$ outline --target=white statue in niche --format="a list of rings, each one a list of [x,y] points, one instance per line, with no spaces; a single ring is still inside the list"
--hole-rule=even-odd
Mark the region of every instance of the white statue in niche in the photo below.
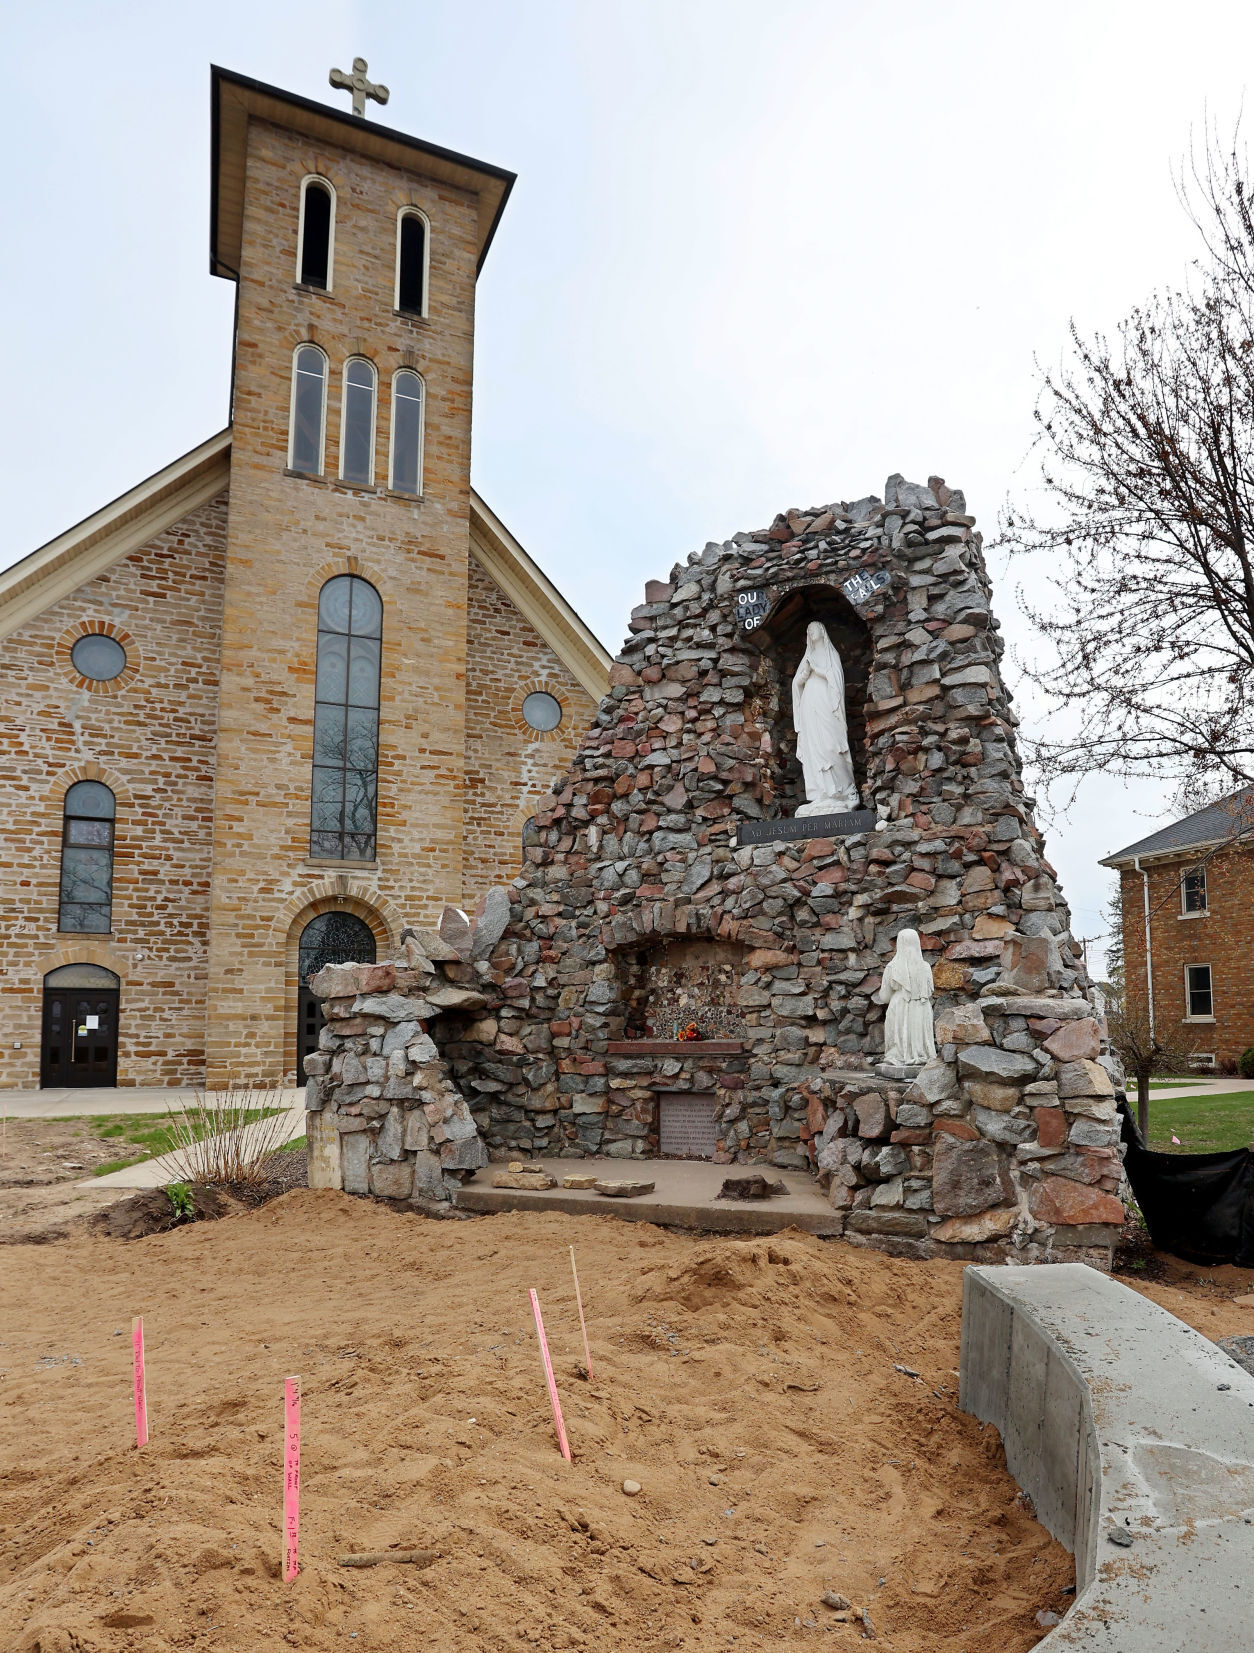
[[[886,1005],[884,1066],[919,1069],[936,1055],[933,1009],[934,984],[931,969],[923,957],[918,932],[906,927],[898,933],[894,957],[883,973],[881,985],[874,995],[876,1002]]]
[[[846,723],[844,675],[840,657],[823,624],[815,620],[807,626],[806,650],[792,683],[793,715],[807,801],[795,811],[798,817],[836,813],[857,809],[860,802],[854,776]]]

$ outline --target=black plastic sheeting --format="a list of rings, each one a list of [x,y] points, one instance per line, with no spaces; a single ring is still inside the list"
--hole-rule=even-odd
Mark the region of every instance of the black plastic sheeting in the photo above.
[[[1254,1154],[1247,1148],[1229,1152],[1194,1155],[1165,1154],[1147,1150],[1130,1109],[1121,1103],[1122,1139],[1126,1145],[1125,1170],[1156,1248],[1202,1265],[1228,1263],[1254,1268]]]

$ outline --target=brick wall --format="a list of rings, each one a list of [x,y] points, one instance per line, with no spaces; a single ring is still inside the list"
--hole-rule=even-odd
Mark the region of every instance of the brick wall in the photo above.
[[[1155,1020],[1161,1030],[1197,1052],[1213,1053],[1218,1061],[1234,1059],[1254,1044],[1254,853],[1239,847],[1218,852],[1206,865],[1207,914],[1183,918],[1180,885],[1184,872],[1196,863],[1192,857],[1148,866]],[[1121,873],[1126,982],[1131,995],[1145,995],[1146,987],[1143,877],[1133,869]],[[1214,1023],[1186,1021],[1185,967],[1207,963],[1211,965]]]
[[[0,923],[5,939],[0,979],[5,1009],[0,1087],[38,1086],[43,976],[63,963],[101,963],[120,977],[119,1083],[153,1085],[199,1081],[203,1069],[215,730],[227,503],[223,495],[142,547],[4,639],[0,722]],[[111,935],[58,934],[60,860],[64,793],[75,779],[100,778],[115,791],[117,806]],[[86,629],[110,631],[127,648],[128,668],[120,682],[89,688],[72,668],[69,653],[74,638]]]
[[[548,645],[472,558],[469,563],[466,713],[466,779],[464,837],[464,891],[467,902],[522,867],[521,829],[572,759],[598,707]],[[562,720],[557,730],[542,734],[530,729],[522,715],[522,699],[535,689],[552,693],[562,706]]]
[[[209,1077],[272,1075],[295,1067],[295,980],[285,965],[289,941],[325,897],[379,920],[394,942],[402,917],[422,921],[461,896],[466,608],[476,203],[472,195],[255,120],[249,130],[239,314],[216,819],[209,1022]],[[327,577],[356,570],[374,583],[384,602],[377,864],[351,866],[311,861],[308,842],[317,597]],[[350,354],[372,358],[380,380],[375,474],[386,480],[391,375],[401,365],[419,369],[427,391],[424,498],[419,501],[337,483],[285,475],[293,348],[303,339],[315,339],[329,356],[326,478],[337,474],[342,373]],[[300,181],[311,172],[328,176],[337,191],[333,292],[310,292],[294,284]],[[392,310],[397,208],[408,201],[422,207],[431,222],[429,321],[400,316]]]

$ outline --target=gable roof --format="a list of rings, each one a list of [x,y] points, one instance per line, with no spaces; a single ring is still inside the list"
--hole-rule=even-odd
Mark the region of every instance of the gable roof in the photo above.
[[[1212,848],[1248,836],[1254,828],[1254,788],[1245,788],[1184,818],[1101,860],[1100,865],[1115,868],[1129,866],[1136,858],[1174,858],[1196,850]]]
[[[228,486],[231,434],[229,427],[0,573],[0,640],[216,496]]]
[[[321,142],[335,145],[463,189],[478,197],[478,264],[481,268],[516,177],[512,172],[423,141],[338,108],[322,104],[214,65],[211,69],[211,174],[210,273],[238,280],[243,222],[244,178],[248,119],[260,118]]]
[[[0,574],[0,640],[214,498],[229,485],[231,430],[227,428]],[[470,549],[487,574],[531,624],[589,695],[598,703],[607,691],[611,658],[596,637],[479,496],[471,490]]]
[[[539,633],[594,701],[599,703],[608,691],[612,659],[599,640],[476,492],[472,488],[470,533],[472,554],[490,578]]]

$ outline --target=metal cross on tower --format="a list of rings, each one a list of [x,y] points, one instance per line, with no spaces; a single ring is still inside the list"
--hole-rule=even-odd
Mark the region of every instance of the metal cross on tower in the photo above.
[[[372,83],[367,77],[368,62],[362,57],[354,57],[351,75],[333,68],[329,76],[329,84],[334,88],[352,91],[353,112],[357,117],[365,118],[366,99],[373,99],[382,105],[387,103],[390,94],[387,86]]]

